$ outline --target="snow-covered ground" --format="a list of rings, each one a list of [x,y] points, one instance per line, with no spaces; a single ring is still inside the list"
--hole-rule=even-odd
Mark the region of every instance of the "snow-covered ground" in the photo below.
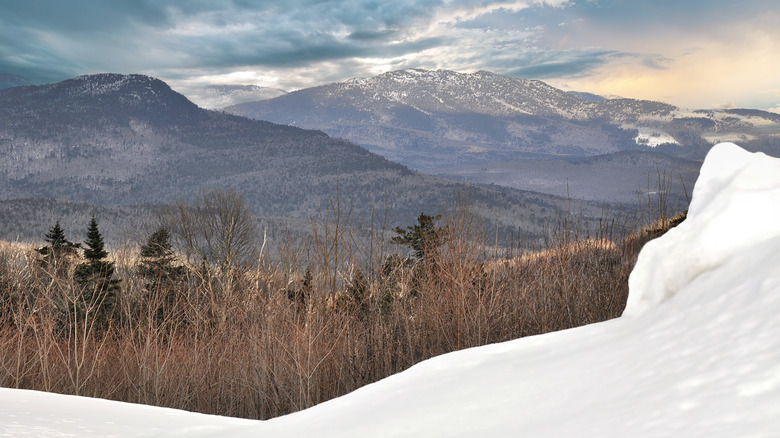
[[[679,142],[674,139],[671,135],[659,129],[640,126],[626,125],[622,129],[637,129],[638,134],[634,139],[637,145],[644,145],[653,148],[663,144],[675,144],[679,145]]]
[[[694,191],[687,221],[644,248],[630,280],[629,302],[623,317],[599,324],[452,353],[431,359],[391,377],[305,411],[264,422],[223,418],[114,402],[0,388],[0,436],[19,437],[175,436],[200,437],[356,437],[431,436],[614,437],[780,437],[780,160],[760,154],[750,154],[730,143],[714,146],[706,160]]]

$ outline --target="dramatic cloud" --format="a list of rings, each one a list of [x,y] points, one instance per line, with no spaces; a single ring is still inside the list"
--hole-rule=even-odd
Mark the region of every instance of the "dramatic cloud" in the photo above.
[[[361,0],[289,0],[281,3],[268,0],[168,0],[82,1],[34,0],[0,3],[0,73],[16,74],[41,83],[94,72],[144,73],[157,76],[181,90],[205,84],[241,83],[293,89],[408,67],[443,68],[460,71],[487,70],[509,75],[543,79],[559,87],[599,93],[668,100],[681,105],[702,106],[732,101],[740,107],[760,103],[766,108],[780,107],[780,99],[768,91],[780,89],[776,74],[780,16],[772,0],[731,1],[719,0],[628,2],[617,0],[401,0],[391,1]],[[718,89],[704,87],[701,77],[710,77],[710,69],[727,69],[730,76]],[[733,69],[728,62],[744,61],[748,53],[752,60]]]

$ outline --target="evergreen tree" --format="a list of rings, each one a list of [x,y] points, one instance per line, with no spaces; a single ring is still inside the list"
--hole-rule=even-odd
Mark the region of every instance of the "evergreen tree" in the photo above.
[[[45,236],[45,241],[49,244],[36,250],[47,259],[58,259],[61,255],[68,254],[74,254],[79,245],[66,240],[64,231],[61,227],[58,220]]]
[[[346,290],[351,309],[359,319],[363,320],[367,317],[370,308],[368,284],[359,268],[357,267],[351,283]]]
[[[139,265],[140,274],[146,278],[158,283],[164,280],[170,280],[178,277],[181,273],[182,269],[173,265],[175,258],[170,240],[170,235],[166,227],[161,227],[149,236],[146,243],[141,248],[141,261]]]
[[[85,262],[80,264],[76,267],[74,277],[81,290],[81,299],[78,305],[79,311],[82,315],[90,309],[97,311],[99,319],[106,320],[116,304],[116,295],[119,288],[119,280],[113,278],[114,270],[114,263],[106,260],[108,253],[105,249],[102,236],[98,228],[98,224],[93,214],[87,233],[87,238],[83,252]]]
[[[392,242],[409,246],[415,251],[415,255],[418,260],[424,260],[428,252],[438,247],[442,242],[446,229],[437,227],[435,222],[441,218],[441,215],[432,216],[423,213],[417,218],[418,224],[408,227],[405,230],[400,227],[396,227],[394,231],[398,235],[393,237]]]
[[[88,262],[99,263],[108,256],[108,252],[104,248],[104,242],[101,234],[98,228],[98,224],[94,215],[92,215],[89,227],[87,231],[87,239],[84,243],[86,246],[83,253],[85,258]]]
[[[138,267],[139,273],[145,280],[145,285],[148,295],[141,306],[148,311],[151,307],[158,321],[164,321],[176,304],[176,282],[182,277],[184,267],[174,265],[175,258],[170,240],[170,235],[166,227],[160,227],[148,237],[147,242],[141,246],[141,260]]]

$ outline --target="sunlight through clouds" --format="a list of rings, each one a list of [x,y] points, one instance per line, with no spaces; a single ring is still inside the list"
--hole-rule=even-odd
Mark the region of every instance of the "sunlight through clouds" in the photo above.
[[[0,72],[22,76],[38,84],[96,72],[143,73],[159,77],[175,87],[198,83],[223,84],[227,79],[291,90],[404,68],[435,68],[466,72],[485,70],[512,76],[540,79],[563,89],[666,101],[681,106],[703,107],[732,101],[737,107],[780,108],[780,97],[765,90],[780,89],[780,76],[776,75],[780,50],[780,12],[772,0],[753,0],[736,3],[725,0],[661,1],[643,3],[614,0],[586,1],[556,0],[399,0],[394,2],[291,0],[283,3],[262,1],[158,2],[114,1],[64,2],[44,0],[32,2],[5,2],[0,5]],[[250,75],[231,75],[236,72],[254,72]]]

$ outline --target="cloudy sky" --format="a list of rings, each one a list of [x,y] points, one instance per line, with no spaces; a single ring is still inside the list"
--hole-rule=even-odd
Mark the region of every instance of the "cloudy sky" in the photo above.
[[[36,83],[52,82],[82,74],[103,72],[142,73],[161,78],[182,92],[202,84],[253,84],[290,90],[411,67],[469,72],[487,70],[511,76],[540,79],[563,89],[666,101],[683,107],[748,107],[780,111],[780,8],[775,0],[418,0],[74,0],[1,0],[0,5],[0,72],[20,75]]]

